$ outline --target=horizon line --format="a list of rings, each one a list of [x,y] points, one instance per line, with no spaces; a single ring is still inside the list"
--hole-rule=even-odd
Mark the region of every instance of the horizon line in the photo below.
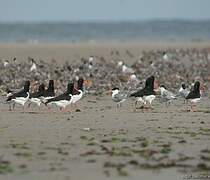
[[[124,19],[126,20],[121,19],[117,20],[111,19],[107,19],[85,20],[36,20],[26,21],[22,20],[14,21],[1,21],[0,19],[0,24],[40,24],[49,23],[49,24],[53,23],[57,24],[62,23],[100,23],[133,23],[156,22],[172,22],[176,21],[183,22],[209,22],[210,20],[210,18],[195,19],[191,18],[152,18],[148,19]]]

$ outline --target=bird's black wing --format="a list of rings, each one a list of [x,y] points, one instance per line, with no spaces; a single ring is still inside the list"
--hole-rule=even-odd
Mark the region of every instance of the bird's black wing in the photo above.
[[[190,91],[190,92],[186,97],[185,99],[189,99],[200,98],[200,93],[196,93],[195,91]]]
[[[54,97],[55,96],[55,92],[52,90],[46,90],[43,95],[45,96],[43,97]]]
[[[45,104],[49,104],[48,103],[62,100],[70,100],[71,98],[71,96],[67,93],[63,93],[65,94],[62,94],[56,97],[52,98],[48,100],[47,101]]]
[[[143,97],[145,93],[145,88],[139,90],[138,91],[131,94],[130,93],[130,97]]]
[[[24,89],[20,91],[16,93],[15,93],[8,97],[6,101],[12,101],[10,100],[14,99],[18,97],[22,97],[26,98],[28,95],[24,90]]]

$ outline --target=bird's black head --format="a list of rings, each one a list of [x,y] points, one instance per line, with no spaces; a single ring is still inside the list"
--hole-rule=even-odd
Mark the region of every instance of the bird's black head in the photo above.
[[[181,83],[183,84],[181,85],[183,89],[186,89],[186,87],[185,83]]]
[[[45,90],[45,85],[43,84],[42,83],[39,87],[38,91],[40,92],[44,92]]]
[[[200,92],[200,82],[198,81],[196,81],[194,85],[194,91],[196,92]]]
[[[154,76],[150,76],[150,77],[146,79],[145,86],[145,87],[149,87],[153,89],[154,89],[154,83],[155,77]]]
[[[166,89],[166,86],[164,85],[159,86],[162,87],[165,89]]]
[[[82,90],[83,90],[83,86],[84,80],[83,78],[79,78],[77,85],[77,89]]]
[[[114,87],[113,89],[112,87],[112,91],[116,90],[120,90],[119,89],[118,87]]]
[[[71,82],[69,84],[68,82],[67,88],[67,92],[70,94],[72,94],[74,89],[74,84],[75,83]]]
[[[54,91],[54,80],[50,80],[49,82],[48,89],[49,90]]]
[[[30,85],[30,81],[25,81],[24,87],[24,91],[29,92]]]

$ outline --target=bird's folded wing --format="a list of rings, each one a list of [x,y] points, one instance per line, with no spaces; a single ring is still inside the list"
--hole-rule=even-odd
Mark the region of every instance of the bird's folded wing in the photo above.
[[[116,94],[114,97],[114,98],[120,100],[125,99],[129,96],[128,95],[124,93],[119,93],[121,94]]]
[[[23,95],[23,89],[18,92],[14,93],[9,96],[8,97],[6,101],[9,101],[17,97],[22,97]]]
[[[176,98],[175,94],[169,91],[164,91],[163,93],[163,97],[167,99],[175,99]]]

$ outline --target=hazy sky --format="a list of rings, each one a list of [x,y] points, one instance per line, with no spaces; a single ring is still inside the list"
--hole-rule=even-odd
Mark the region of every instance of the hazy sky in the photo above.
[[[157,19],[210,19],[210,0],[0,0],[0,22],[4,22],[25,21],[69,21],[106,20],[134,20]]]

